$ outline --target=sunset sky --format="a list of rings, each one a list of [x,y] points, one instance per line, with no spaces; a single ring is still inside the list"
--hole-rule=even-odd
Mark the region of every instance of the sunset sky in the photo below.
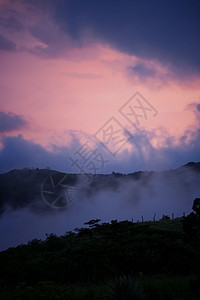
[[[82,172],[104,173],[117,172],[128,173],[140,170],[161,170],[178,167],[190,161],[200,161],[200,2],[195,0],[156,1],[104,0],[99,1],[85,0],[42,0],[0,0],[0,173],[6,172],[12,169],[28,167],[41,168],[49,167],[60,171],[77,173]]]

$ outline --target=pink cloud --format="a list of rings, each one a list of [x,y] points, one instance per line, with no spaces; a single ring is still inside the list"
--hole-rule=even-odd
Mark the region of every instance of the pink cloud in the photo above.
[[[184,109],[188,104],[196,101],[199,96],[200,90],[199,78],[193,78],[192,82],[177,78],[173,74],[169,66],[150,60],[142,60],[138,57],[125,54],[107,45],[93,40],[88,43],[86,38],[80,47],[58,27],[47,13],[35,11],[31,13],[20,2],[12,7],[16,12],[16,18],[22,20],[23,28],[17,32],[1,26],[4,37],[16,43],[18,50],[14,53],[2,53],[0,91],[2,96],[1,105],[2,110],[25,116],[30,124],[29,128],[22,128],[18,133],[23,133],[24,137],[46,146],[58,142],[58,135],[60,146],[62,142],[62,135],[69,130],[80,131],[93,135],[111,116],[115,116],[123,126],[131,131],[131,125],[119,114],[118,110],[136,91],[140,91],[147,100],[159,111],[155,118],[149,118],[141,122],[140,128],[151,131],[155,131],[161,128],[165,129],[168,135],[178,139],[190,125],[194,128],[198,126],[192,112]],[[0,9],[5,18],[11,17],[9,10],[10,2],[5,0]],[[164,138],[157,136],[157,141],[153,141],[158,146]]]

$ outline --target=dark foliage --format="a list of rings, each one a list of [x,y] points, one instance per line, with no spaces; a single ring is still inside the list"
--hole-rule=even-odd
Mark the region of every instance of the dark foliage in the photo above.
[[[31,241],[26,245],[19,245],[18,247],[9,249],[0,253],[0,290],[3,293],[8,290],[14,291],[22,283],[29,287],[41,288],[41,282],[47,282],[51,286],[71,286],[75,284],[81,286],[104,284],[117,277],[122,279],[114,281],[116,288],[130,289],[135,294],[135,283],[129,278],[134,278],[140,274],[147,277],[156,275],[177,276],[199,275],[200,255],[200,248],[198,244],[192,244],[185,240],[181,225],[181,219],[169,220],[167,219],[155,222],[134,223],[129,221],[124,221],[120,222],[114,220],[109,223],[98,224],[99,220],[91,220],[87,225],[93,225],[88,228],[84,228],[76,229],[76,232],[68,232],[66,235],[59,237],[53,234],[47,235],[45,242],[35,239]],[[196,288],[196,280],[190,283]],[[131,273],[133,277],[128,277]],[[84,299],[80,297],[76,299]]]
[[[196,198],[194,201],[192,209],[195,211],[193,212],[183,219],[183,230],[185,234],[185,239],[193,243],[199,244],[200,242],[200,198]]]

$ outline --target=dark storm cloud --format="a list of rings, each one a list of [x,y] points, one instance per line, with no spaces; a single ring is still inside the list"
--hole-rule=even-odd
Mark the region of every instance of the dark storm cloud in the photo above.
[[[0,51],[16,51],[16,44],[13,42],[9,40],[0,34]]]
[[[0,112],[0,133],[5,132],[7,132],[19,129],[27,125],[27,121],[22,118],[21,116],[10,113],[8,113]]]
[[[176,72],[185,76],[185,72],[196,72],[200,73],[200,20],[199,16],[200,8],[200,2],[195,0],[173,1],[147,1],[143,0],[139,1],[116,1],[112,0],[108,1],[79,0],[75,1],[59,1],[55,3],[54,16],[61,27],[75,39],[80,39],[84,29],[90,28],[96,38],[106,42],[124,52],[142,57],[153,59],[158,59],[163,62],[170,63]]]
[[[56,45],[63,48],[63,43],[58,42],[58,39],[67,39],[70,35],[70,44],[74,43],[82,47],[82,42],[89,43],[98,41],[107,43],[120,51],[137,56],[141,58],[151,59],[155,59],[167,64],[178,77],[184,77],[200,74],[200,20],[199,16],[200,10],[200,2],[197,0],[176,0],[162,1],[156,0],[152,1],[144,0],[139,1],[133,0],[111,0],[107,1],[79,0],[74,1],[66,0],[55,1],[51,0],[47,1],[20,0],[24,5],[29,13],[31,10],[35,15],[40,11],[46,15],[50,15],[53,18],[60,29],[60,33],[65,34],[61,36],[57,33],[59,38],[51,37],[48,31],[54,35],[45,22],[42,26],[37,25],[30,29],[31,34],[47,44],[47,52],[39,47],[35,49],[35,54],[39,55],[44,52],[48,55],[53,56],[57,56],[57,51]],[[85,31],[87,36],[83,38]]]

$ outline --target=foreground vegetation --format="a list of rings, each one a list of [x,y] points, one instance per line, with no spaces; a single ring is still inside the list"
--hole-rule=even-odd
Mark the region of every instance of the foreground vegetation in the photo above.
[[[166,217],[159,221],[139,223],[135,223],[128,221],[120,221],[114,220],[109,223],[99,224],[100,220],[92,220],[85,224],[88,228],[77,228],[72,232],[67,232],[64,236],[58,237],[53,234],[47,235],[45,242],[35,239],[24,245],[9,249],[0,253],[0,299],[57,299],[61,300],[96,299],[200,299],[199,287],[200,279],[200,268],[199,217],[200,213],[199,209],[200,199],[196,199],[196,206],[192,206],[195,212],[185,218],[171,220]]]

